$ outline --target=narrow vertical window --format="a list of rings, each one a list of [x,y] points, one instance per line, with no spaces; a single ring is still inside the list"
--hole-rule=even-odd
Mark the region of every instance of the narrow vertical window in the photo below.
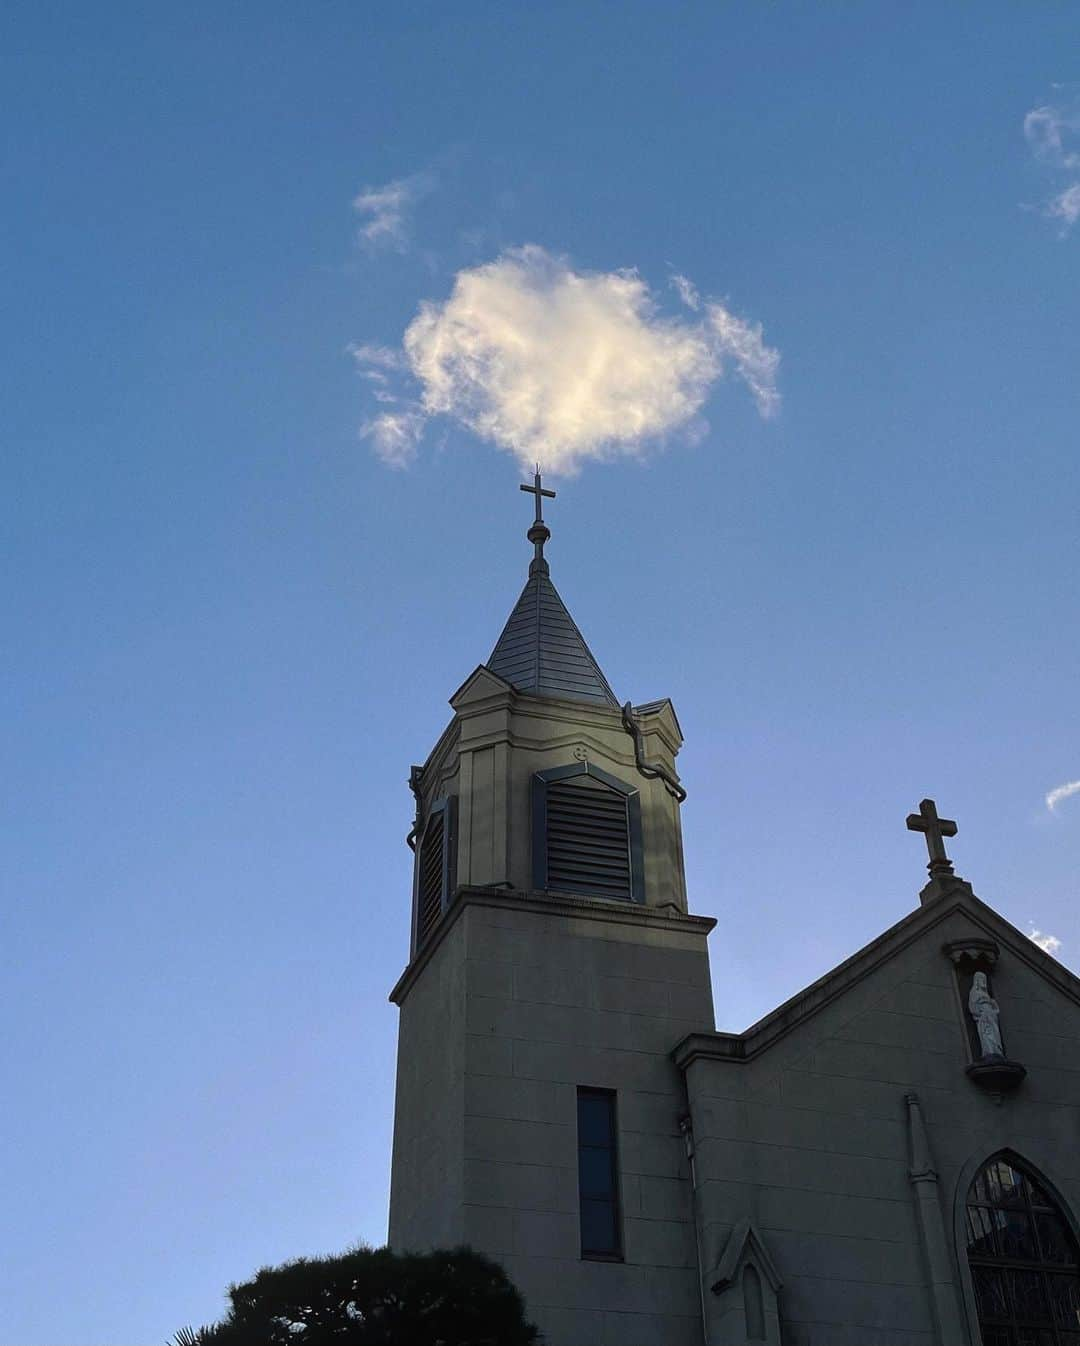
[[[616,1129],[615,1124],[615,1094],[609,1091],[578,1088],[578,1143],[581,1251],[582,1258],[620,1259],[621,1255],[620,1223],[618,1200]]]

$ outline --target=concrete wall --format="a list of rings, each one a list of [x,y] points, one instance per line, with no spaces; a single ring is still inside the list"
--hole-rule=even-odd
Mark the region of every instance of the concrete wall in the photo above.
[[[465,1060],[465,943],[463,926],[448,927],[445,938],[432,950],[424,971],[400,1006],[389,1226],[389,1244],[399,1250],[458,1245],[465,1239],[462,1217],[463,1166],[462,1162]]]
[[[747,1062],[698,1059],[686,1071],[697,1145],[706,1255],[714,1266],[736,1221],[749,1217],[760,1231],[784,1284],[781,1296],[785,1346],[929,1346],[937,1340],[979,1343],[963,1248],[957,1256],[954,1221],[975,1168],[996,1150],[1009,1146],[1040,1168],[1080,1214],[1080,1006],[1004,947],[993,977],[1009,1054],[1025,1064],[1030,1073],[1018,1093],[1000,1102],[974,1085],[964,1073],[971,1056],[953,969],[941,943],[987,932],[958,912],[926,932]],[[938,1179],[936,1204],[945,1229],[957,1331],[954,1337],[937,1325],[910,1177],[907,1092],[918,1093]]]
[[[503,1263],[553,1346],[700,1346],[702,1332],[691,1195],[679,1119],[686,1107],[682,1079],[670,1056],[671,1046],[688,1032],[712,1027],[712,1006],[705,938],[711,922],[632,909],[624,904],[465,893],[430,964],[416,971],[400,1002],[410,1046],[461,1063],[459,1078],[425,1076],[427,1116],[442,1114],[453,1124],[443,1156],[445,1178],[404,1172],[417,1150],[395,1143],[391,1241],[408,1242],[407,1231],[424,1231],[431,1245],[459,1226],[463,1239]],[[577,1162],[576,1091],[579,1085],[616,1090],[624,1262],[583,1261],[580,1255]],[[460,972],[435,978],[461,998],[451,1009],[426,986],[444,949]],[[412,1135],[416,1128],[401,1114],[415,1099],[420,1076],[399,1088],[397,1134]],[[408,1070],[404,1030],[400,1070]]]

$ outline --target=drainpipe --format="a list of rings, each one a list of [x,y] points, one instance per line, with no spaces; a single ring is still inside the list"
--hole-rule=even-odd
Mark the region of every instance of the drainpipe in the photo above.
[[[943,1346],[961,1346],[967,1340],[960,1321],[947,1235],[940,1205],[938,1177],[931,1154],[929,1140],[918,1094],[910,1091],[904,1098],[907,1109],[909,1147],[909,1175],[918,1223],[936,1342]]]
[[[709,1336],[707,1323],[704,1266],[702,1258],[699,1213],[699,1205],[697,1195],[696,1154],[691,1115],[687,1113],[679,1118],[679,1127],[684,1140],[691,1182],[694,1225],[695,1251],[699,1274],[698,1278],[703,1340],[705,1346],[709,1346]]]
[[[633,741],[636,767],[639,773],[647,779],[660,779],[669,793],[681,804],[687,797],[686,791],[667,768],[660,763],[652,764],[648,763],[645,757],[641,730],[633,713],[631,702],[627,701],[622,707],[622,722],[624,730],[630,735]]]

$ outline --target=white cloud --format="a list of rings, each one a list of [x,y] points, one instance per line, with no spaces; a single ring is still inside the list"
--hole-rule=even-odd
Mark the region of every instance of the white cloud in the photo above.
[[[579,272],[538,246],[525,246],[457,274],[450,297],[443,303],[425,302],[403,336],[403,351],[420,389],[420,403],[405,414],[410,459],[414,452],[423,418],[448,415],[529,465],[538,460],[551,472],[574,472],[583,461],[637,453],[675,431],[700,431],[700,411],[713,384],[731,367],[749,388],[762,416],[772,416],[780,406],[776,385],[779,354],[765,344],[761,327],[738,317],[717,300],[703,300],[685,276],[672,280],[686,304],[700,313],[693,319],[662,316],[648,286],[635,271]],[[396,368],[385,347],[355,347],[353,353],[363,369],[383,373]],[[389,459],[399,466],[404,459],[397,449],[398,417],[387,432],[367,428],[377,447],[388,439],[396,446]]]
[[[1054,193],[1041,209],[1042,215],[1059,223],[1061,236],[1066,236],[1080,217],[1080,101],[1041,105],[1028,111],[1024,120],[1024,134],[1032,153],[1056,180]]]
[[[347,348],[359,367],[360,377],[373,385],[372,394],[375,400],[381,403],[397,403],[400,399],[390,388],[391,376],[407,371],[407,363],[402,351],[375,344],[354,344]]]
[[[779,409],[779,395],[776,388],[776,380],[779,364],[779,353],[765,345],[760,325],[751,325],[735,317],[722,305],[714,301],[703,303],[698,288],[685,276],[675,272],[670,280],[684,305],[694,312],[704,311],[722,349],[731,355],[743,380],[747,383],[763,416],[769,416]]]
[[[1062,941],[1054,935],[1044,934],[1033,926],[1029,933],[1029,938],[1049,955],[1056,956],[1061,947]]]
[[[1049,217],[1061,220],[1063,232],[1067,232],[1076,222],[1080,215],[1080,181],[1063,190],[1048,203],[1045,213]]]
[[[762,325],[748,323],[735,317],[719,303],[713,302],[706,305],[709,322],[718,340],[720,350],[732,358],[740,376],[751,390],[762,417],[770,417],[778,411],[780,400],[776,382],[780,359],[779,352],[764,345]]]
[[[385,465],[400,470],[407,467],[416,459],[417,448],[423,429],[423,416],[414,409],[396,412],[383,412],[364,424],[360,430],[361,439],[371,439],[376,454]]]
[[[354,344],[348,346],[348,351],[361,366],[372,366],[381,370],[398,371],[406,368],[405,356],[400,350],[376,344]]]
[[[1024,120],[1024,133],[1030,147],[1036,155],[1064,168],[1080,168],[1080,152],[1070,149],[1071,138],[1080,130],[1080,113],[1075,109],[1059,106],[1045,105],[1028,111]]]
[[[408,234],[408,216],[416,201],[431,191],[435,185],[433,175],[427,171],[391,181],[381,186],[364,188],[353,200],[353,209],[363,218],[358,233],[359,240],[370,247],[389,246],[399,251],[404,251]]]
[[[694,311],[698,311],[701,306],[700,296],[696,286],[684,275],[676,273],[672,276],[671,281],[681,300],[687,307]]]
[[[1045,803],[1049,812],[1054,812],[1058,804],[1076,794],[1080,792],[1080,780],[1065,783],[1050,790],[1045,796]]]

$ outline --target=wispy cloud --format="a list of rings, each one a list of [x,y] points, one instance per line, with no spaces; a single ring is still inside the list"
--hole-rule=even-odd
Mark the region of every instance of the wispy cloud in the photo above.
[[[1061,802],[1080,792],[1080,780],[1064,783],[1048,791],[1045,797],[1045,803],[1048,810],[1053,813]]]
[[[1063,232],[1068,232],[1080,217],[1080,180],[1057,194],[1046,206],[1046,212],[1047,216],[1061,221]]]
[[[1036,155],[1057,166],[1076,169],[1080,168],[1080,152],[1071,145],[1080,127],[1080,110],[1067,104],[1046,104],[1033,109],[1026,114],[1024,121],[1024,133],[1030,147]]]
[[[1056,956],[1062,945],[1062,940],[1051,934],[1045,934],[1033,926],[1027,935],[1033,942],[1050,955]]]
[[[424,303],[404,333],[402,349],[420,392],[409,412],[420,419],[447,415],[528,465],[538,460],[550,472],[572,473],[585,461],[637,454],[677,430],[692,432],[711,387],[730,369],[747,386],[763,418],[778,411],[778,352],[765,343],[761,327],[733,314],[721,301],[703,297],[685,276],[672,280],[691,317],[663,315],[651,290],[636,271],[588,272],[574,270],[566,260],[532,245],[504,252],[492,262],[458,272],[448,300]],[[360,357],[361,366],[386,374],[387,363]]]
[[[423,428],[423,416],[415,410],[408,409],[400,411],[384,411],[361,426],[361,438],[371,440],[376,455],[388,468],[405,469],[415,460]]]
[[[397,349],[375,344],[361,344],[355,343],[349,346],[349,352],[359,364],[387,371],[403,370],[407,366],[403,352]]]
[[[390,376],[407,370],[407,363],[402,351],[374,344],[354,344],[348,346],[348,353],[352,355],[358,366],[361,377],[385,390],[390,381]],[[384,391],[380,400],[398,400],[389,393]]]
[[[700,295],[695,285],[684,275],[676,273],[671,276],[671,282],[683,304],[689,309],[696,312],[700,310],[701,304]]]
[[[404,252],[408,241],[411,210],[416,202],[432,191],[435,185],[434,174],[425,171],[391,181],[380,186],[366,187],[353,199],[353,209],[362,218],[357,238],[370,249],[386,246]]]
[[[1024,135],[1032,154],[1052,177],[1054,186],[1051,196],[1041,207],[1041,213],[1047,218],[1058,222],[1061,236],[1065,237],[1080,217],[1080,99],[1071,96],[1030,109],[1024,120]]]

